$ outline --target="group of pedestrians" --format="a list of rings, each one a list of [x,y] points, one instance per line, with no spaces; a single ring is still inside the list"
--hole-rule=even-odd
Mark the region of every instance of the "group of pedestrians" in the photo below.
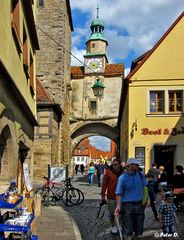
[[[86,169],[88,176],[88,180],[90,187],[93,183],[94,179],[94,175],[98,176],[97,177],[98,187],[101,187],[104,176],[104,175],[109,167],[109,165],[105,162],[104,164],[102,160],[101,160],[96,164],[93,163],[95,162],[91,162],[87,168]]]
[[[160,166],[158,170],[155,165],[157,164],[153,163],[152,167],[148,172],[146,176],[147,176],[148,182],[148,190],[150,201],[150,205],[154,214],[156,220],[158,219],[157,217],[158,215],[156,209],[155,202],[156,204],[156,199],[158,192],[163,199],[165,196],[165,192],[167,192],[167,190],[170,190],[173,200],[173,201],[177,209],[178,207],[178,203],[180,202],[184,202],[184,177],[183,168],[181,165],[177,165],[175,169],[177,171],[176,172],[172,179],[168,179],[167,173],[166,172],[163,166]],[[170,182],[169,186],[168,182]]]
[[[85,168],[84,164],[78,165],[77,163],[75,166],[75,173],[77,176],[79,169],[81,173],[83,176]]]
[[[107,202],[112,230],[110,231],[114,234],[121,230],[117,226],[115,219],[116,218],[120,220],[122,228],[122,233],[125,240],[131,240],[133,236],[135,237],[143,234],[143,230],[145,215],[143,200],[144,190],[147,186],[149,197],[149,204],[151,207],[154,214],[155,220],[160,221],[160,225],[162,228],[164,234],[174,234],[174,222],[178,223],[176,213],[177,205],[173,194],[174,190],[180,192],[180,196],[182,197],[182,189],[184,190],[183,166],[176,166],[177,171],[173,178],[173,188],[171,192],[163,193],[167,184],[167,175],[162,165],[158,170],[155,162],[145,176],[142,170],[141,172],[139,167],[140,163],[139,160],[135,158],[129,158],[126,163],[126,170],[121,166],[121,162],[117,159],[114,160],[104,176],[101,191],[101,197],[103,202],[107,197]],[[158,209],[158,212],[155,204],[156,200],[156,196],[158,192],[161,194],[162,200]]]

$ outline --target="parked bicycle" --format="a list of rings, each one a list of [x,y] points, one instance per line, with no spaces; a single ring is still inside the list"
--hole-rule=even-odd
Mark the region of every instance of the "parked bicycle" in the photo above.
[[[62,182],[56,182],[52,181],[47,177],[44,176],[45,182],[43,186],[39,187],[34,190],[35,194],[39,193],[41,196],[41,198],[43,206],[47,206],[52,202],[58,202],[62,201],[66,206],[78,205],[82,203],[84,200],[84,195],[81,190],[78,189],[72,186],[71,179],[73,178],[67,178]]]

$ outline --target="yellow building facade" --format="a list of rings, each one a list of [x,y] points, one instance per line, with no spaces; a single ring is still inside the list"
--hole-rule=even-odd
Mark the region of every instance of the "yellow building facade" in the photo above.
[[[1,14],[0,15],[0,94],[0,176],[1,184],[8,184],[12,179],[16,179],[20,183],[18,187],[23,188],[22,175],[23,162],[29,165],[30,174],[32,175],[33,171],[32,166],[32,142],[34,138],[34,126],[37,125],[36,116],[36,90],[35,67],[35,52],[39,47],[35,24],[34,16],[35,8],[34,1],[6,0],[2,0],[0,3]]]
[[[184,14],[183,12],[153,48],[145,54],[135,60],[132,64],[132,68],[129,74],[125,79],[122,91],[119,116],[120,138],[120,155],[122,160],[126,161],[128,157],[137,157],[142,161],[142,165],[146,173],[154,161],[159,166],[163,164],[170,178],[173,176],[175,166],[179,164],[184,166],[184,119],[183,115],[184,111],[184,46],[183,42],[184,32]]]

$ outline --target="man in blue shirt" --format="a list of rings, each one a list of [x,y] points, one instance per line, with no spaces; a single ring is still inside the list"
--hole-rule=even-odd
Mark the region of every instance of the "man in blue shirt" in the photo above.
[[[138,159],[134,158],[129,158],[126,164],[127,171],[122,175],[119,178],[118,183],[116,189],[116,204],[115,215],[118,215],[121,211],[122,215],[122,227],[124,238],[124,239],[128,240],[132,240],[132,235],[135,234],[136,236],[141,235],[142,235],[143,231],[144,219],[144,208],[142,204],[142,201],[144,188],[147,184],[147,182],[142,172],[139,171],[139,168],[140,162]]]

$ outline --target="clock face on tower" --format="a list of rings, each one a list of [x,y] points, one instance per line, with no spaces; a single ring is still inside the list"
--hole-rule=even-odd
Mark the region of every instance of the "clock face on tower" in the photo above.
[[[102,72],[103,70],[103,59],[101,58],[88,58],[90,59],[86,59],[87,72]]]

